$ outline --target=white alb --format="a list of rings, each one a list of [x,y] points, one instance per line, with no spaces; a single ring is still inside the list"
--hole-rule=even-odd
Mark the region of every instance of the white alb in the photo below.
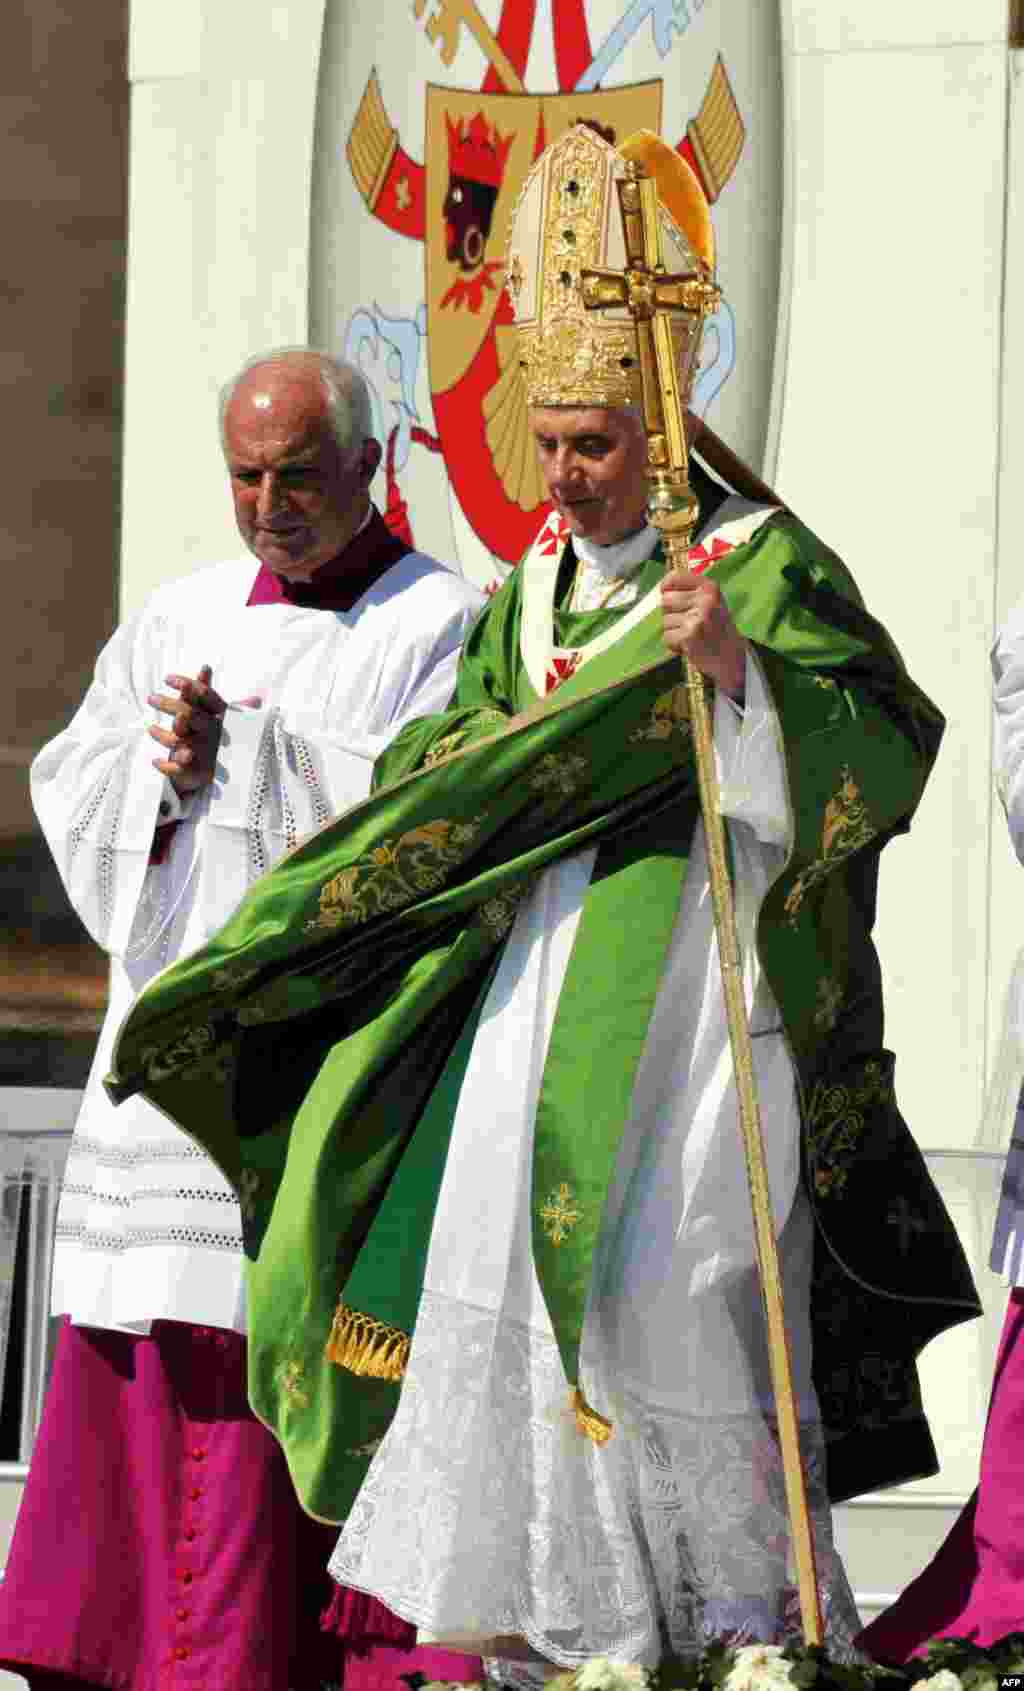
[[[102,1089],[116,1033],[136,994],[167,964],[205,942],[234,910],[254,880],[296,842],[368,795],[373,761],[406,720],[445,707],[453,690],[459,647],[483,600],[475,588],[425,555],[410,553],[385,572],[348,612],[247,603],[258,569],[252,558],[212,566],[158,589],[138,615],[118,629],[99,658],[93,684],[70,726],[40,752],[32,768],[32,799],[72,902],[94,939],[112,954],[110,1003],[71,1147],[59,1211],[52,1308],[82,1324],[146,1331],[158,1317],[244,1330],[243,1266],[239,1207],[234,1192],[203,1152],[156,1109],[138,1097],[114,1109]],[[260,708],[228,707],[213,784],[163,814],[171,789],[152,765],[160,750],[145,730],[158,718],[147,700],[174,673],[195,676],[204,663],[212,666],[212,686],[229,702],[257,696]],[[165,862],[149,864],[156,824],[181,815]]]

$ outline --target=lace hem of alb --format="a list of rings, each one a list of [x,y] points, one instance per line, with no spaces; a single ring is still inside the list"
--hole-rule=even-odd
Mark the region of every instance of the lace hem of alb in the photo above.
[[[616,1391],[616,1434],[603,1448],[580,1436],[567,1406],[567,1388],[556,1346],[521,1324],[425,1292],[398,1414],[373,1461],[329,1567],[338,1582],[371,1592],[399,1614],[434,1636],[521,1636],[544,1658],[571,1668],[596,1655],[655,1665],[665,1648],[690,1657],[719,1635],[735,1642],[795,1642],[802,1634],[792,1573],[781,1461],[771,1420],[759,1414],[694,1417]],[[841,1561],[833,1548],[820,1426],[814,1422],[802,1430],[827,1641],[836,1658],[851,1658],[859,1622]],[[592,1358],[584,1379],[602,1402],[613,1402],[601,1364]]]

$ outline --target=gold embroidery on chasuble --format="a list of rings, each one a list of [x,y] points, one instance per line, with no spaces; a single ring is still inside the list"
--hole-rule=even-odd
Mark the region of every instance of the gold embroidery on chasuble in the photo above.
[[[817,991],[818,1007],[814,1015],[814,1024],[824,1032],[831,1032],[835,1027],[839,1011],[845,995],[842,986],[830,976],[822,976],[817,983]]]
[[[444,887],[448,870],[460,863],[479,832],[480,817],[464,822],[442,819],[417,826],[395,839],[385,840],[362,861],[343,870],[324,885],[319,896],[319,913],[305,924],[307,932],[359,925],[378,915],[394,911],[416,901],[422,895]]]
[[[251,1221],[255,1215],[255,1199],[261,1183],[259,1174],[251,1168],[246,1168],[241,1174],[238,1185],[238,1195],[240,1208],[243,1218]]]
[[[569,1185],[563,1182],[553,1191],[539,1212],[545,1234],[555,1246],[559,1246],[581,1219],[582,1212],[576,1208]]]
[[[240,989],[259,973],[259,965],[240,963],[226,965],[212,973],[212,983],[215,990],[219,992]]]
[[[794,926],[806,894],[843,861],[875,837],[877,829],[870,820],[861,792],[848,767],[844,765],[840,787],[826,805],[823,816],[821,854],[798,875],[785,901],[784,907],[790,921]]]
[[[477,912],[476,920],[497,939],[503,938],[511,928],[521,901],[527,888],[523,886],[508,890],[482,903]]]
[[[648,725],[633,732],[630,736],[631,743],[645,740],[662,741],[669,739],[676,733],[684,737],[690,732],[690,708],[686,683],[679,683],[669,691],[662,694],[655,700]]]
[[[811,1095],[807,1112],[807,1130],[808,1152],[815,1192],[820,1197],[838,1197],[847,1183],[848,1169],[864,1129],[866,1112],[874,1106],[892,1100],[893,1092],[891,1081],[877,1061],[871,1061],[864,1066],[859,1084],[833,1084],[818,1080]]]
[[[460,749],[470,741],[470,727],[464,727],[444,736],[432,745],[423,758],[423,768],[429,768]],[[492,725],[495,732],[507,724],[511,718],[498,709],[483,709],[476,713],[475,726],[485,723]]]
[[[589,770],[588,760],[584,755],[575,753],[547,753],[540,760],[530,779],[530,788],[538,794],[543,802],[543,808],[557,810],[563,802],[575,796],[583,789]]]
[[[296,1408],[305,1409],[309,1407],[309,1396],[302,1383],[304,1375],[304,1363],[293,1360],[281,1364],[277,1374],[282,1392]]]
[[[423,766],[428,768],[441,761],[449,755],[460,749],[466,741],[468,732],[466,729],[453,731],[433,744],[424,757]]]
[[[159,1082],[180,1070],[194,1066],[212,1051],[215,1044],[215,1031],[212,1022],[188,1029],[163,1046],[153,1046],[143,1049],[140,1060],[150,1082]],[[226,1054],[220,1066],[226,1075],[229,1060]]]

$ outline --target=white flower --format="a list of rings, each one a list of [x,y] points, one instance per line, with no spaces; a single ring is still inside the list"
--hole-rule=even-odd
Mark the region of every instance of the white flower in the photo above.
[[[650,1683],[650,1676],[647,1670],[639,1665],[612,1661],[606,1658],[598,1657],[587,1662],[574,1676],[576,1691],[646,1691]]]
[[[926,1679],[917,1682],[916,1691],[963,1691],[963,1685],[960,1676],[948,1669],[943,1669]]]
[[[756,1645],[742,1647],[736,1650],[734,1663],[724,1682],[723,1691],[764,1691],[790,1685],[790,1662],[782,1659],[783,1647],[776,1645]]]

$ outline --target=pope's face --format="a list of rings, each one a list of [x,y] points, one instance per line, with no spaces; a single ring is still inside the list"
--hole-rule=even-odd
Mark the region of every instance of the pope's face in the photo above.
[[[644,526],[649,488],[643,471],[647,461],[646,435],[638,417],[631,412],[607,408],[533,407],[530,413],[530,423],[550,497],[574,534],[600,545],[611,545]]]
[[[372,439],[347,454],[339,446],[330,427],[323,391],[315,369],[270,364],[243,377],[230,402],[224,420],[224,443],[238,529],[245,543],[261,562],[282,577],[302,581],[345,549],[366,515],[369,483],[379,458],[379,446]]]

